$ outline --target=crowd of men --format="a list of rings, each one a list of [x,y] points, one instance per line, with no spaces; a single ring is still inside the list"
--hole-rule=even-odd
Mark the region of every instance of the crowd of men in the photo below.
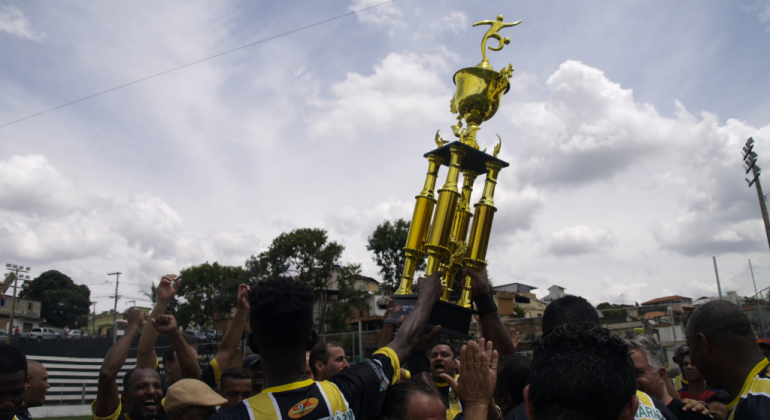
[[[411,314],[383,331],[380,349],[363,362],[350,366],[339,343],[319,343],[313,324],[314,291],[308,284],[292,278],[272,278],[238,288],[237,311],[214,358],[201,368],[194,348],[186,343],[173,316],[164,314],[182,279],[164,275],[159,287],[159,298],[146,323],[142,311],[127,312],[128,329],[106,354],[99,373],[97,396],[91,407],[93,420],[326,420],[516,420],[583,419],[614,420],[755,419],[770,418],[770,379],[767,375],[770,340],[756,340],[748,319],[738,306],[726,301],[708,302],[694,312],[686,326],[687,344],[677,347],[673,360],[679,367],[680,375],[669,380],[663,348],[654,337],[639,335],[624,339],[601,327],[597,312],[584,298],[568,295],[549,304],[542,318],[543,337],[534,346],[532,359],[516,354],[516,335],[504,327],[489,289],[485,272],[465,271],[473,282],[473,298],[483,336],[457,349],[449,342],[439,341],[441,326],[426,330],[429,314],[443,292],[439,272],[419,281],[419,297]],[[16,346],[0,345],[0,420],[32,420],[29,409],[43,404],[48,383],[44,365],[27,359]],[[117,381],[133,340],[143,326],[135,367],[122,376],[122,394]],[[239,366],[232,366],[248,318],[251,330],[246,340],[254,354],[245,358]],[[162,376],[154,344],[160,332],[169,336],[173,345],[162,354]]]

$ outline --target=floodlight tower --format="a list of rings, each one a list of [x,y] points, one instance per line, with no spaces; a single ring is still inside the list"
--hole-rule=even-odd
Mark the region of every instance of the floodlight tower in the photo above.
[[[6,263],[6,269],[11,272],[10,275],[14,276],[13,283],[14,283],[14,287],[12,307],[10,317],[9,329],[7,339],[7,344],[11,344],[12,342],[14,328],[13,327],[15,317],[15,313],[17,296],[17,288],[19,278],[24,282],[30,279],[29,275],[21,274],[19,273],[27,273],[32,269],[29,267],[25,267],[21,265]],[[10,286],[10,283],[7,280],[2,287],[4,293]],[[6,280],[10,277],[9,275]]]
[[[746,174],[753,171],[753,180],[746,178],[749,188],[755,183],[759,200],[767,237],[769,248],[770,246],[770,218],[769,218],[765,200],[759,179],[761,172],[761,168],[756,164],[758,155],[753,151],[754,143],[753,138],[749,138],[746,142],[742,150],[743,150],[744,167]]]

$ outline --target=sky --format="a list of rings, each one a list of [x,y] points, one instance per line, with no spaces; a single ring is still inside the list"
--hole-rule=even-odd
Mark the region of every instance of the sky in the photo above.
[[[632,303],[672,294],[694,297],[718,294],[711,256],[716,256],[724,289],[754,294],[746,262],[755,261],[758,289],[770,286],[770,260],[756,191],[744,182],[740,149],[753,136],[761,167],[770,154],[770,0],[660,2],[420,0],[339,0],[148,2],[0,1],[0,202],[0,253],[6,262],[31,266],[33,277],[53,268],[90,287],[99,312],[112,307],[114,272],[121,271],[119,308],[148,304],[142,294],[163,275],[206,261],[238,266],[267,247],[275,236],[299,227],[326,228],[330,239],[345,245],[342,263],[360,263],[364,274],[378,279],[378,269],[365,247],[367,237],[382,221],[411,217],[415,195],[421,190],[436,131],[450,141],[455,117],[449,111],[454,72],[481,61],[480,41],[487,27],[471,26],[502,14],[507,22],[524,21],[500,32],[512,42],[487,56],[495,69],[513,64],[511,87],[494,118],[482,125],[477,137],[482,149],[503,140],[500,157],[512,164],[501,172],[495,199],[497,210],[487,259],[494,284],[518,282],[537,287],[540,297],[554,284],[594,302]],[[208,57],[370,6],[376,7],[226,54],[13,124],[5,124]],[[472,201],[478,201],[483,181],[478,179]]]

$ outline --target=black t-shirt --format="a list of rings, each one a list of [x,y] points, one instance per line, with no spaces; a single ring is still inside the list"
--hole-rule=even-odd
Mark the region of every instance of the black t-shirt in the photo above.
[[[388,386],[399,380],[400,367],[398,358],[393,350],[387,347],[377,351],[370,359],[339,372],[327,381],[316,382],[311,379],[266,389],[261,393],[217,413],[211,420],[290,420],[294,419],[311,420],[329,419],[333,420],[378,419]]]
[[[683,411],[685,404],[680,401],[681,400],[674,399],[667,405],[667,407],[678,420],[705,420],[711,417],[705,415],[700,412],[688,411]]]

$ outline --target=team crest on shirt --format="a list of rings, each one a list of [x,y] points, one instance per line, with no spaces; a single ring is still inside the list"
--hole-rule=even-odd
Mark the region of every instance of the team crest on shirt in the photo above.
[[[314,398],[309,398],[299,402],[291,408],[288,412],[289,417],[293,419],[298,419],[313,411],[318,405],[318,399]]]

